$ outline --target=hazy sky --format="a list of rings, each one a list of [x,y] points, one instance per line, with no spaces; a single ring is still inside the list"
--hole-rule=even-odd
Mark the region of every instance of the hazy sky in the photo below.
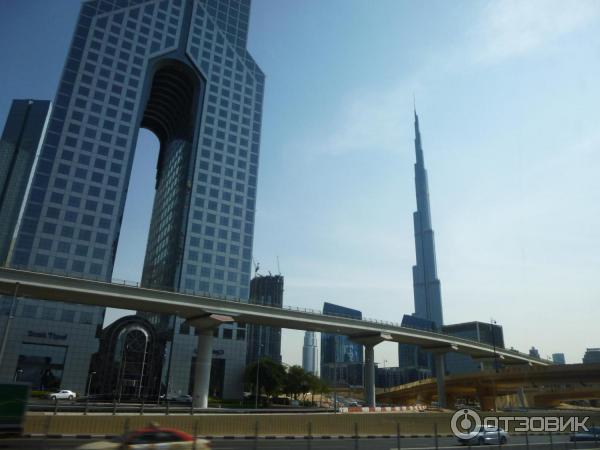
[[[421,121],[446,324],[493,318],[504,327],[505,344],[524,351],[535,345],[542,356],[564,351],[568,362],[580,362],[586,347],[600,347],[600,328],[598,320],[600,261],[600,2],[593,0],[504,1],[299,0],[254,0],[248,48],[267,75],[261,150],[254,253],[263,271],[277,273],[277,255],[285,282],[285,304],[321,309],[324,300],[362,310],[365,317],[396,321],[413,310],[411,267],[415,262],[412,217],[415,206],[413,172],[414,154],[412,108],[414,92]],[[0,123],[4,122],[12,98],[53,98],[78,11],[78,0],[0,0]],[[115,274],[116,278],[139,279],[152,200],[156,147],[153,137],[144,132],[138,147]],[[285,363],[301,362],[302,332],[285,331],[282,350]],[[396,345],[382,344],[376,348],[376,362],[397,365]]]

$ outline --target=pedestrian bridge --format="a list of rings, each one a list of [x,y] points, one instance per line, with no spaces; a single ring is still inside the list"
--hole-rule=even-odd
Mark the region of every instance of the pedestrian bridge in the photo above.
[[[368,401],[374,405],[375,399],[373,346],[385,341],[416,345],[437,355],[452,351],[467,354],[476,359],[498,358],[504,364],[550,365],[550,362],[512,350],[494,348],[489,345],[449,335],[408,328],[389,322],[373,320],[359,320],[350,318],[324,315],[316,311],[290,307],[280,308],[257,305],[192,293],[182,293],[151,289],[128,285],[5,268],[0,268],[0,294],[71,303],[127,309],[164,314],[173,314],[187,319],[190,325],[201,329],[198,338],[198,353],[207,356],[196,358],[198,384],[193,391],[196,400],[198,390],[202,391],[198,406],[206,406],[212,349],[212,328],[222,323],[231,321],[301,330],[308,330],[345,335],[365,346],[365,381]]]

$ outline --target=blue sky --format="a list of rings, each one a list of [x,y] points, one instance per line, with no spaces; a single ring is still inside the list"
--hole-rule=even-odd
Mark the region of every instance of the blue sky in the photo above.
[[[302,0],[254,0],[248,48],[267,74],[254,251],[263,271],[277,272],[277,255],[285,282],[285,304],[320,309],[324,300],[360,309],[366,317],[397,321],[413,310],[411,267],[415,261],[412,221],[414,207],[412,102],[414,93],[421,122],[446,323],[494,319],[504,327],[506,345],[525,351],[534,344],[543,356],[564,351],[568,362],[580,362],[586,347],[600,346],[598,320],[600,249],[600,128],[597,121],[600,102],[600,3],[594,0],[496,1]],[[78,10],[76,0],[3,0],[0,4],[0,119],[3,124],[12,98],[53,98]],[[116,278],[139,279],[147,230],[156,152],[154,138],[143,132],[136,158],[115,274]],[[282,350],[285,362],[298,363],[301,359],[302,332],[285,331]],[[382,344],[376,348],[376,362],[397,365],[396,346]]]

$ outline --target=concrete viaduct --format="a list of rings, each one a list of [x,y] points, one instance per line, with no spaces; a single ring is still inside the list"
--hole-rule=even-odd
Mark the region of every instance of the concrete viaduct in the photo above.
[[[504,364],[550,365],[552,363],[516,351],[494,348],[489,345],[448,335],[403,327],[389,322],[361,320],[325,315],[318,312],[292,308],[276,308],[194,294],[163,291],[113,283],[5,268],[0,268],[0,294],[44,300],[128,309],[165,314],[173,314],[185,318],[190,325],[199,329],[193,396],[195,407],[207,408],[214,327],[226,322],[239,322],[301,330],[307,330],[345,335],[365,346],[365,391],[368,404],[375,407],[375,379],[374,346],[384,341],[411,344],[415,344],[435,355],[437,367],[443,368],[444,354],[453,351],[467,354],[476,359],[488,359],[497,358]],[[441,407],[445,405],[445,391],[444,370],[438,370],[442,375],[437,377],[437,392]]]

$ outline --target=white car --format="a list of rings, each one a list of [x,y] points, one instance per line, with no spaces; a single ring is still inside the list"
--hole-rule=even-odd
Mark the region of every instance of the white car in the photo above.
[[[469,433],[469,437],[459,437],[458,440],[460,444],[465,445],[469,444],[470,445],[476,444],[480,445],[489,444],[506,444],[508,440],[508,433],[501,428],[489,426],[480,426]]]
[[[77,396],[75,392],[68,390],[60,390],[59,392],[53,393],[48,396],[52,400],[66,399],[70,400],[74,400]]]

